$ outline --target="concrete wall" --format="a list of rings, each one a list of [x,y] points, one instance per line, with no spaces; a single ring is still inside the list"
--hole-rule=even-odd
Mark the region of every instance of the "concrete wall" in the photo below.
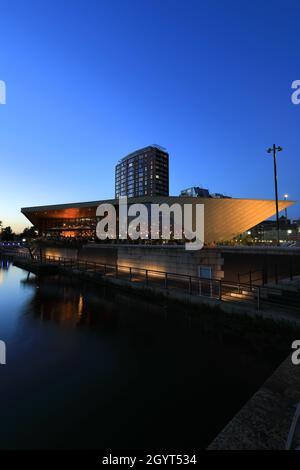
[[[118,263],[118,249],[113,245],[109,245],[99,246],[98,244],[92,245],[84,245],[78,252],[78,259],[101,263],[104,264],[112,264],[114,265]]]
[[[277,248],[272,249],[268,248],[242,247],[223,247],[212,249],[207,248],[197,251],[185,251],[184,246],[168,245],[89,244],[79,248],[52,246],[43,247],[43,253],[48,256],[58,256],[109,264],[116,264],[188,275],[197,276],[199,265],[210,266],[212,270],[212,277],[216,279],[223,279],[227,281],[238,281],[237,274],[265,269],[269,282],[274,281],[274,274],[276,270],[280,278],[289,277],[291,268],[294,274],[300,274],[300,250]],[[262,278],[262,272],[253,272],[252,281],[256,284],[261,284]],[[249,273],[241,277],[241,282],[249,283]],[[39,254],[38,248],[34,251]]]
[[[198,268],[201,264],[212,267],[212,278],[221,279],[224,277],[222,254],[218,251],[213,249],[205,249],[197,251],[186,251],[183,246],[165,246],[119,245],[108,245],[90,244],[84,246],[80,249],[75,248],[49,247],[43,249],[43,253],[48,256],[67,257],[74,259],[85,260],[106,264],[116,264],[168,272],[196,276],[199,274]]]
[[[106,264],[117,264],[117,255],[118,249],[111,245],[104,246],[94,245],[85,245],[81,248],[78,248],[54,246],[48,246],[42,248],[43,255],[48,256],[52,256],[70,258],[76,260],[84,260]],[[35,249],[35,254],[39,254],[39,250]]]
[[[73,259],[77,259],[78,253],[78,249],[76,248],[69,248],[52,246],[45,246],[47,247],[42,247],[42,252],[44,256],[51,256],[69,258]],[[36,249],[35,248],[34,253],[38,255],[40,250]]]
[[[225,274],[225,281],[238,281],[238,273],[242,274],[241,278],[241,282],[249,283],[249,271],[252,271],[252,279],[255,284],[261,284],[264,276],[265,282],[275,282],[276,276],[280,279],[285,278],[289,278],[291,273],[294,275],[300,275],[300,253],[294,252],[291,249],[290,252],[286,252],[278,250],[277,254],[270,252],[272,250],[260,250],[260,253],[243,252],[238,250],[234,253],[227,252],[224,250],[221,256],[224,258]]]
[[[161,271],[166,271],[171,273],[186,274],[194,276],[198,276],[198,265],[206,265],[212,267],[212,277],[219,279],[223,278],[224,273],[222,269],[223,261],[221,254],[214,250],[209,250],[205,249],[197,251],[187,251],[182,247],[172,246],[174,247],[150,246],[120,246],[118,249],[118,264],[127,266],[140,267]]]

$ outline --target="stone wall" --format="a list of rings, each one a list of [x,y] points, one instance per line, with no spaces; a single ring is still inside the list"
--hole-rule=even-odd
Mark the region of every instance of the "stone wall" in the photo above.
[[[121,265],[155,270],[188,275],[199,276],[199,265],[210,266],[212,269],[212,277],[216,279],[221,279],[224,277],[223,264],[223,259],[221,253],[215,249],[204,249],[196,251],[189,251],[185,250],[184,246],[161,246],[150,245],[146,246],[140,245],[110,245],[88,244],[79,249],[75,248],[49,247],[43,249],[44,254],[48,256],[67,257],[74,259],[91,261],[106,264],[117,264]]]
[[[78,260],[85,260],[99,263],[104,264],[109,264],[114,265],[118,263],[118,249],[116,246],[107,244],[107,245],[102,246],[98,244],[92,244],[88,245],[84,245],[78,252]]]
[[[171,273],[184,274],[198,276],[198,265],[204,265],[212,267],[212,278],[221,279],[224,275],[223,268],[223,260],[220,253],[216,250],[205,249],[197,251],[186,251],[183,247],[171,246],[173,247],[153,246],[119,246],[118,251],[118,264],[127,266],[140,267],[161,271],[166,271]]]
[[[70,258],[76,260],[77,260],[78,254],[78,249],[76,248],[71,248],[55,246],[41,246],[41,249],[43,256],[48,256],[46,257],[53,256],[57,257]],[[39,249],[36,248],[34,251],[35,254],[39,255]]]

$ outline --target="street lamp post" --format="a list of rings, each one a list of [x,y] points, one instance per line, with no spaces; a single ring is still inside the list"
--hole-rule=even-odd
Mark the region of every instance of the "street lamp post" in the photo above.
[[[285,209],[285,213],[286,223],[288,223],[288,219],[287,206]],[[288,198],[288,194],[284,194],[284,200],[286,201]]]
[[[279,152],[283,150],[282,147],[274,145],[273,143],[273,147],[270,148],[266,151],[269,153],[273,153],[274,169],[274,176],[275,190],[276,210],[276,218],[277,238],[277,245],[280,245],[279,219],[278,200],[278,194],[277,173],[276,154],[277,150]]]

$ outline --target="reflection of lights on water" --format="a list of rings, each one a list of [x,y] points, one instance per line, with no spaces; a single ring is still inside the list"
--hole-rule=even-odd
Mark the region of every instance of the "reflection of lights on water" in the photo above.
[[[2,284],[4,280],[4,275],[2,271],[0,271],[0,284]]]
[[[78,312],[79,316],[81,316],[83,311],[83,297],[81,293],[79,298],[78,305]]]

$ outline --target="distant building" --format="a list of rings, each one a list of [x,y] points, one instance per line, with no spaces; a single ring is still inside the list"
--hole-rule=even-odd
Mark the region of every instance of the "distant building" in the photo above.
[[[300,232],[300,218],[297,219],[292,222],[297,226],[299,234]]]
[[[229,196],[219,193],[213,193],[210,195],[212,198],[221,199],[227,199],[232,197],[230,196]]]
[[[202,188],[198,187],[192,187],[183,190],[180,192],[180,196],[195,197],[199,197],[208,198],[210,197],[209,190],[207,189]]]
[[[220,193],[214,193],[210,194],[208,189],[203,188],[199,187],[190,187],[192,188],[188,188],[181,191],[180,194],[181,197],[185,196],[190,197],[212,198],[231,198],[228,196],[226,196]]]
[[[247,234],[260,241],[265,242],[269,242],[277,239],[277,227],[276,220],[265,220],[248,231]],[[279,220],[279,236],[280,240],[284,241],[295,240],[295,241],[299,240],[299,228],[295,220],[293,223],[291,220],[287,219],[282,215]]]
[[[165,149],[157,145],[151,145],[138,150],[126,156],[119,161],[115,169],[115,197],[125,196],[129,197],[156,196],[169,196],[169,156]]]

